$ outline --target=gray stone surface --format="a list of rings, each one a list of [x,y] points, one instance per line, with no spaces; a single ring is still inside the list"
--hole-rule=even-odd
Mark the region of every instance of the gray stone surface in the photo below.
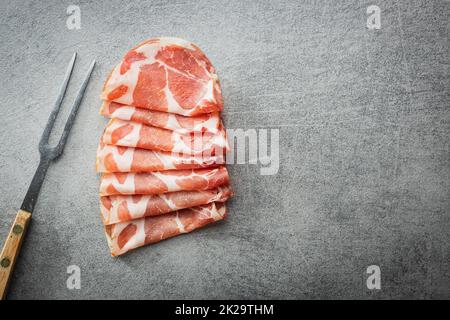
[[[2,242],[25,193],[38,162],[37,144],[72,52],[80,53],[72,83],[59,123],[59,129],[91,58],[99,61],[62,158],[50,166],[8,295],[11,299],[142,298],[450,298],[450,195],[449,1],[221,1],[187,1],[0,1],[0,73],[1,118],[0,135],[0,237]],[[229,204],[229,220],[209,228],[138,250],[121,258],[110,258],[98,212],[98,178],[94,170],[95,150],[106,120],[98,116],[100,88],[109,71],[128,49],[146,38],[161,35],[182,37],[197,43],[213,61],[221,77],[225,103],[224,117],[228,128],[280,128],[280,170],[276,176],[260,176],[258,165],[233,165],[229,167],[236,196]],[[372,292],[366,288],[366,267],[373,264],[381,266],[382,290]],[[66,267],[73,264],[80,266],[83,280],[80,291],[66,289]],[[381,30],[371,31],[366,28],[366,8],[370,3],[381,6]],[[81,6],[82,30],[66,29],[66,9],[71,3]]]

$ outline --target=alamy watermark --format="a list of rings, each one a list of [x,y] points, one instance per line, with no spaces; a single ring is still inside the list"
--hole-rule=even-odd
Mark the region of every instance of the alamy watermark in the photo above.
[[[260,165],[260,175],[273,175],[277,174],[280,166],[279,143],[279,129],[249,129],[245,130],[241,129],[227,129],[227,133],[230,149],[227,154],[226,161],[227,164],[245,164]]]
[[[66,25],[69,30],[77,30],[81,29],[81,11],[79,6],[75,5],[69,5],[67,8],[66,12],[68,16],[67,20],[66,21]]]
[[[381,270],[379,266],[375,265],[372,265],[367,267],[366,273],[370,275],[369,276],[366,281],[366,285],[369,290],[375,290],[373,289],[380,290],[381,288]]]
[[[186,154],[182,151],[178,149],[179,145],[173,147],[179,151],[172,151],[171,154],[176,160],[174,161],[186,164],[191,163],[201,163],[205,164],[209,163],[220,164],[235,165],[247,164],[260,166],[260,175],[274,175],[278,173],[280,166],[279,138],[280,134],[278,128],[263,129],[227,129],[226,134],[220,131],[216,134],[201,132],[194,132],[181,138],[178,135],[176,139],[182,145],[185,150],[189,150],[192,154]],[[228,140],[228,144],[223,141]]]
[[[75,265],[71,265],[67,267],[67,271],[66,271],[69,276],[66,281],[66,285],[67,289],[72,290],[76,289],[77,290],[81,289],[81,270],[79,266]]]
[[[370,5],[369,7],[368,5],[366,12],[368,16],[367,19],[367,27],[369,30],[380,29],[381,27],[381,9],[376,5]]]

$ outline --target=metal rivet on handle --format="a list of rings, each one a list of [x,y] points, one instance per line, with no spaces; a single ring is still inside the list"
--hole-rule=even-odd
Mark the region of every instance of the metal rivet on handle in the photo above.
[[[22,233],[23,231],[23,227],[21,225],[17,224],[13,227],[13,230],[12,230],[14,234],[18,235]]]
[[[0,262],[1,267],[5,268],[9,267],[9,266],[11,262],[9,258],[5,257],[6,258],[3,258]]]

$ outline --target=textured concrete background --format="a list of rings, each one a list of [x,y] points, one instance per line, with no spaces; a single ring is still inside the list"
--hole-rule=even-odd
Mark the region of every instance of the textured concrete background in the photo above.
[[[449,1],[210,1],[55,1],[2,1],[0,5],[0,93],[1,99],[0,154],[0,237],[3,241],[38,163],[37,145],[72,52],[79,52],[72,84],[59,122],[60,126],[91,59],[97,59],[98,64],[62,158],[50,167],[11,286],[10,299],[63,298],[392,298],[450,298],[450,194]],[[280,128],[280,172],[273,176],[260,176],[258,165],[234,165],[229,167],[236,196],[229,204],[229,220],[194,233],[141,249],[121,258],[110,258],[98,213],[98,178],[94,170],[95,150],[106,120],[98,116],[100,88],[109,71],[129,48],[145,39],[161,35],[182,37],[197,43],[213,61],[221,77],[225,103],[224,117],[228,128]],[[366,287],[366,267],[373,264],[381,266],[382,290],[370,292]],[[376,3],[381,9],[381,30],[371,31],[366,28],[366,7]],[[81,7],[81,30],[66,29],[66,9],[71,3]],[[81,267],[81,290],[66,289],[66,267],[73,264]]]

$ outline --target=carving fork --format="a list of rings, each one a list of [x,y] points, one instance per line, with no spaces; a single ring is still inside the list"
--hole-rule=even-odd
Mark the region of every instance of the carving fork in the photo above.
[[[74,53],[68,67],[60,90],[53,109],[51,113],[39,143],[40,161],[38,166],[20,209],[17,214],[0,255],[0,299],[5,299],[8,286],[21,246],[23,240],[43,182],[48,168],[51,162],[59,157],[62,153],[84,94],[95,64],[95,59],[91,64],[87,74],[79,90],[69,115],[59,142],[55,147],[50,147],[48,141],[55,121],[60,109],[73,69],[76,57],[76,53]]]

